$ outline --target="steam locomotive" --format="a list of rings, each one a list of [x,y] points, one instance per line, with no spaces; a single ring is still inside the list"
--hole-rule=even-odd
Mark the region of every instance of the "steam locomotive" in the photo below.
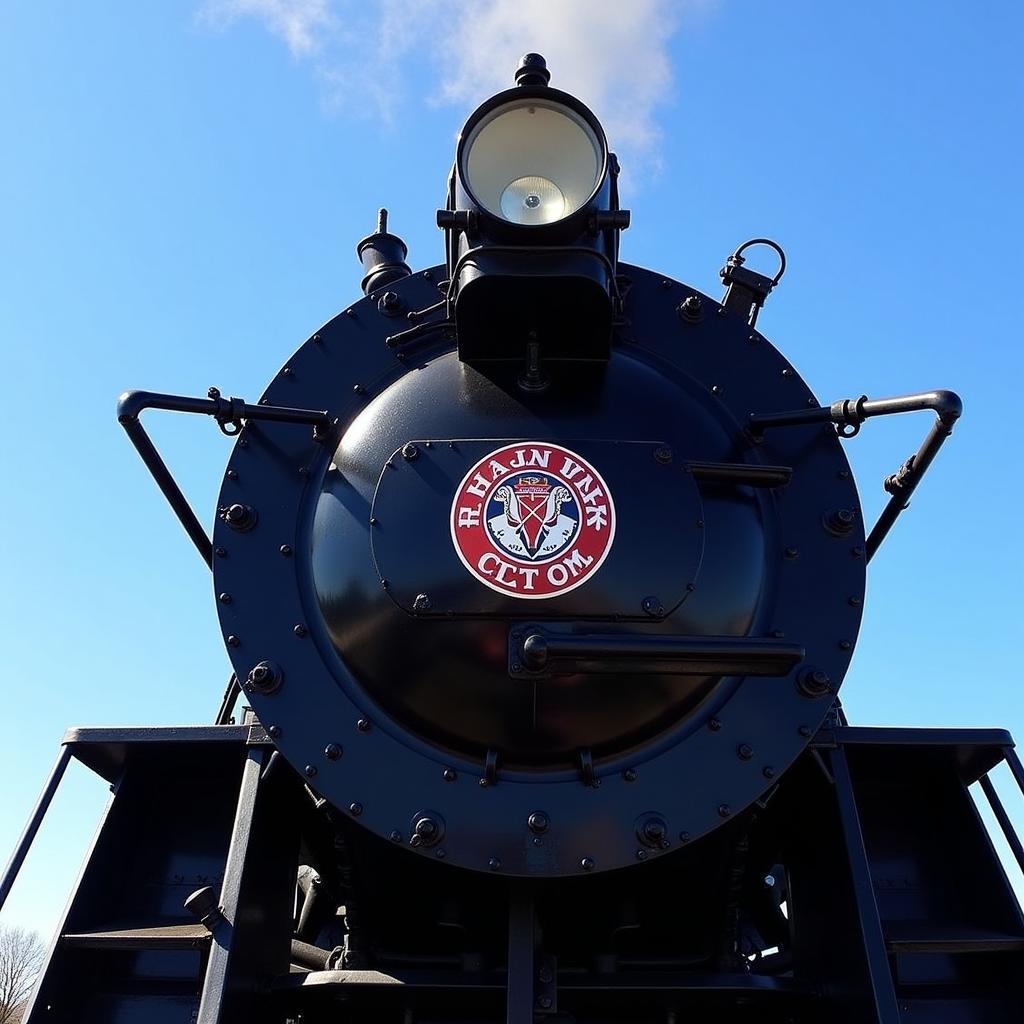
[[[1020,1021],[1024,920],[968,787],[979,784],[1020,863],[1024,855],[987,773],[1004,761],[1024,785],[1011,737],[1003,731],[851,728],[837,698],[860,627],[867,566],[962,412],[952,391],[822,404],[756,323],[785,269],[783,250],[763,238],[743,244],[725,261],[721,300],[618,258],[630,214],[618,205],[618,164],[596,117],[576,98],[551,87],[544,58],[527,54],[512,86],[477,108],[461,132],[440,225],[446,261],[414,274],[383,210],[376,231],[359,243],[363,296],[302,344],[254,405],[212,389],[204,399],[133,391],[121,397],[117,415],[212,573],[217,609],[234,674],[212,727],[72,730],[0,889],[6,894],[70,757],[110,779],[115,792],[25,1018],[37,1022],[322,1022],[663,1024],[696,1020],[779,1022]],[[209,415],[234,441],[210,538],[152,445],[139,417],[149,408]],[[922,447],[885,482],[891,500],[868,532],[843,446],[872,417],[919,411],[934,417]],[[767,247],[780,262],[773,278],[745,266],[750,249]]]

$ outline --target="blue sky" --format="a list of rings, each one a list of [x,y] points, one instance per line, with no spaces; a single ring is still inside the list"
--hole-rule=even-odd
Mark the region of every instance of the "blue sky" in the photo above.
[[[871,568],[864,629],[842,697],[856,723],[1005,726],[1024,737],[1020,658],[1024,485],[1015,443],[1022,372],[1019,271],[1023,10],[1018,3],[760,3],[548,0],[351,4],[326,0],[184,0],[162,4],[6,0],[0,12],[0,340],[6,377],[2,459],[4,734],[0,750],[0,859],[11,849],[67,725],[208,722],[229,671],[215,619],[210,580],[113,418],[115,397],[129,386],[201,395],[210,384],[253,399],[303,338],[359,294],[355,242],[370,230],[377,205],[387,205],[417,267],[442,261],[441,236],[434,226],[459,125],[475,103],[509,80],[520,51],[536,48],[548,56],[555,85],[577,91],[603,117],[624,165],[633,225],[623,238],[623,256],[718,295],[717,268],[739,240],[765,234],[785,245],[791,267],[759,322],[823,400],[952,386],[965,397],[965,418]],[[54,925],[106,792],[83,772],[74,772],[1,920],[48,930]],[[152,416],[151,430],[206,523],[230,447],[209,421]],[[881,483],[921,441],[927,417],[872,423],[848,446],[869,520],[885,501]]]

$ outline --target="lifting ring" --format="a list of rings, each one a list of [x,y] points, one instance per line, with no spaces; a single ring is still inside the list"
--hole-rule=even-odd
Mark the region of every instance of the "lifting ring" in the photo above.
[[[767,238],[755,238],[740,244],[730,258],[730,262],[740,265],[745,261],[742,253],[751,246],[762,245],[767,246],[776,252],[779,258],[779,268],[775,276],[771,279],[773,288],[778,284],[786,270],[787,263],[785,253],[779,244]]]

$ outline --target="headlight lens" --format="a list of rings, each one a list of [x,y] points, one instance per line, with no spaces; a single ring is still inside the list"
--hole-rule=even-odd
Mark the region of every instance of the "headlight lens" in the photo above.
[[[597,188],[606,157],[597,134],[583,117],[567,107],[556,103],[526,99],[511,101],[488,113],[470,129],[463,151],[462,178],[486,211],[509,222],[526,225],[547,224],[563,219],[585,204]]]

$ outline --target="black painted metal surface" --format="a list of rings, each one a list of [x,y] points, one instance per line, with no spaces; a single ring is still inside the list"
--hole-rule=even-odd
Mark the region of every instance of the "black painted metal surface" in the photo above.
[[[341,439],[333,455],[295,424],[249,423],[240,436],[219,503],[256,508],[259,522],[244,533],[216,524],[215,583],[223,631],[238,642],[228,650],[240,679],[265,660],[279,666],[284,681],[271,695],[249,692],[261,720],[279,728],[278,746],[300,771],[315,771],[316,788],[341,809],[360,805],[359,824],[408,843],[416,809],[433,807],[447,822],[443,851],[448,863],[515,874],[572,874],[623,866],[636,861],[635,819],[653,808],[665,817],[672,841],[710,831],[754,801],[806,746],[842,681],[858,629],[864,592],[864,539],[856,492],[836,433],[827,423],[774,431],[755,444],[742,432],[750,414],[814,402],[809,390],[767,340],[730,312],[687,325],[675,311],[691,290],[632,266],[626,311],[631,323],[606,368],[552,367],[550,387],[536,395],[517,386],[517,369],[482,371],[459,361],[450,342],[435,338],[396,353],[383,343],[394,328],[371,294],[324,327],[296,353],[263,397],[271,404],[330,409]],[[460,562],[449,534],[449,512],[460,478],[480,457],[520,440],[526,449],[549,442],[578,451],[598,466],[615,499],[615,543],[602,568],[580,588],[548,601],[520,601],[484,587]],[[774,678],[580,673],[547,685],[513,678],[508,661],[509,631],[537,620],[638,637],[749,637],[789,641],[807,652],[792,670]],[[783,469],[774,488],[686,471],[689,462]],[[439,268],[390,285],[408,309],[434,300]],[[551,818],[551,831],[536,845],[525,824],[538,807]],[[828,679],[818,697],[808,697],[799,677],[811,669]],[[600,786],[586,785],[578,764],[589,754]],[[497,762],[497,785],[482,785],[489,751]],[[828,528],[836,509],[852,513],[844,531]],[[333,743],[345,754],[331,761],[323,753]]]

